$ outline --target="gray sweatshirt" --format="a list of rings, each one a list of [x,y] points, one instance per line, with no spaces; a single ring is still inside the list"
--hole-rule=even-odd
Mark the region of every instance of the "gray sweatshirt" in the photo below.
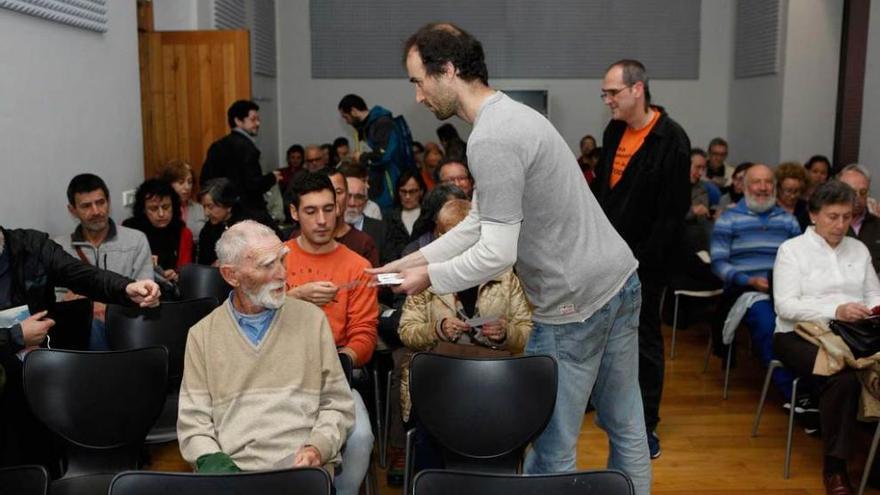
[[[63,247],[65,251],[79,259],[78,247],[83,255],[90,264],[99,268],[111,271],[136,280],[153,280],[153,268],[151,256],[151,252],[147,238],[142,232],[122,226],[118,226],[110,219],[110,230],[107,237],[101,245],[96,248],[83,238],[81,225],[71,234],[57,237],[53,240]]]
[[[532,109],[496,91],[480,108],[467,144],[467,157],[475,183],[474,206],[469,216],[455,228],[421,250],[429,263],[428,270],[433,288],[440,293],[456,292],[488,281],[514,264],[530,301],[534,306],[534,321],[548,324],[566,324],[585,320],[617,294],[638,265],[630,249],[609,222],[584,180],[572,151],[549,121]]]

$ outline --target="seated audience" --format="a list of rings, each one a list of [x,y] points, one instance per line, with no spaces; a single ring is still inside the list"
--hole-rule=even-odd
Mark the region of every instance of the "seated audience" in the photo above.
[[[444,157],[442,149],[437,143],[431,142],[426,142],[425,147],[423,165],[421,168],[422,179],[429,191],[433,189],[437,183],[437,171],[440,164]]]
[[[376,344],[378,312],[377,289],[368,285],[371,279],[364,271],[371,266],[368,261],[335,240],[333,236],[337,219],[337,205],[333,184],[325,174],[308,174],[294,184],[291,213],[301,228],[300,235],[286,243],[289,252],[286,259],[286,281],[289,296],[321,306],[328,319],[338,351],[349,356],[356,367],[362,367],[369,362]],[[366,407],[358,391],[353,391],[355,414],[355,424],[348,437],[342,454],[343,470],[336,480],[337,493],[356,495],[368,468],[374,439]]]
[[[24,396],[22,374],[22,362],[17,353],[34,348],[43,343],[49,330],[56,322],[47,316],[55,300],[55,287],[66,287],[76,293],[101,302],[127,305],[136,304],[146,307],[158,304],[160,293],[159,287],[151,279],[135,281],[128,277],[95,266],[69,255],[45,233],[27,229],[5,229],[0,225],[0,310],[24,311],[28,316],[19,322],[0,328],[0,376],[5,375],[5,385],[0,385],[0,467],[28,464],[41,464],[51,472],[57,472],[59,460],[53,447],[57,439],[45,426],[34,417]]]
[[[724,292],[712,329],[712,340],[716,354],[724,359],[727,355],[727,349],[722,340],[722,331],[734,308],[741,319],[732,317],[728,323],[734,330],[740,321],[748,327],[752,336],[752,346],[766,366],[773,357],[772,340],[776,318],[772,303],[767,296],[769,291],[769,278],[779,244],[802,233],[795,218],[776,205],[774,173],[766,164],[755,164],[747,170],[744,179],[744,198],[733,208],[726,210],[715,223],[710,244],[712,270],[724,283]],[[787,370],[776,370],[773,375],[774,383],[787,399],[790,394],[792,376]]]
[[[287,149],[286,156],[286,166],[279,169],[281,173],[281,177],[278,183],[280,190],[284,193],[288,190],[291,181],[303,170],[305,151],[302,145],[298,144],[294,144]]]
[[[441,162],[437,172],[439,183],[450,184],[454,184],[467,194],[468,198],[472,198],[474,182],[472,177],[465,163],[459,160],[447,158]]]
[[[275,223],[265,213],[247,210],[241,205],[237,187],[224,177],[207,181],[197,197],[202,205],[207,222],[200,234],[198,257],[198,263],[205,265],[216,265],[217,257],[215,249],[216,244],[224,232],[230,227],[244,220],[255,220],[274,229]],[[275,233],[280,236],[280,231]]]
[[[785,366],[801,377],[808,377],[817,394],[824,448],[823,480],[828,493],[839,494],[853,493],[847,474],[847,462],[856,447],[857,419],[861,386],[854,370],[849,367],[830,375],[817,371],[821,367],[817,361],[820,349],[793,331],[795,326],[800,321],[827,321],[834,319],[852,322],[871,316],[871,308],[880,304],[880,285],[867,248],[860,242],[846,235],[853,217],[854,192],[850,186],[838,181],[829,181],[819,186],[810,198],[809,211],[814,227],[809,227],[804,234],[780,245],[774,268],[774,297],[777,316],[773,350]]]
[[[427,245],[435,239],[436,223],[436,216],[442,206],[448,201],[454,199],[469,199],[465,192],[453,184],[440,184],[428,193],[423,200],[422,203],[419,217],[414,224],[410,238],[413,240],[403,249],[402,256],[408,255]]]
[[[722,137],[716,137],[711,140],[707,148],[708,149],[707,178],[720,189],[725,189],[729,187],[735,167],[725,162],[728,155],[728,143]]]
[[[285,247],[270,228],[252,221],[242,221],[224,232],[217,244],[220,272],[233,289],[227,301],[191,328],[187,339],[177,427],[178,439],[182,457],[202,473],[263,470],[313,466],[327,468],[331,472],[340,459],[339,453],[354,419],[352,396],[340,363],[326,316],[315,306],[285,295]]]
[[[324,168],[325,168],[325,158],[321,147],[315,144],[311,144],[306,146],[305,150],[304,169],[309,172],[316,172]]]
[[[424,164],[425,146],[421,142],[417,141],[413,141],[412,146],[412,151],[415,162],[418,169],[421,170]]]
[[[322,154],[322,168],[330,167],[334,166],[337,162],[335,154],[333,145],[330,143],[324,143],[320,145],[320,149]]]
[[[350,154],[349,142],[347,138],[343,137],[337,137],[332,144],[336,160],[335,164],[348,163],[354,159]]]
[[[452,158],[458,161],[466,161],[466,142],[460,136],[456,128],[451,123],[444,123],[435,130],[440,143],[444,150],[444,155],[448,158]]]
[[[742,198],[744,193],[743,181],[746,170],[752,166],[753,162],[742,162],[735,168],[731,178],[731,184],[727,192],[723,194],[718,203],[715,216],[718,217],[727,209],[735,207]]]
[[[133,215],[124,221],[123,225],[143,232],[147,237],[153,257],[157,280],[163,280],[173,283],[177,281],[179,269],[184,265],[192,262],[193,248],[192,232],[187,228],[181,218],[180,199],[169,183],[158,179],[150,179],[138,186],[132,211]]]
[[[108,188],[101,178],[92,174],[81,174],[74,177],[67,187],[68,211],[80,223],[70,235],[60,236],[54,239],[68,253],[93,266],[104,269],[134,280],[153,280],[153,268],[150,247],[147,239],[142,232],[122,226],[117,226],[110,216],[111,203]],[[106,305],[100,302],[94,302],[94,314],[89,345],[89,350],[108,350],[104,324]],[[66,298],[78,297],[72,292],[67,292]]]
[[[583,174],[588,184],[591,184],[595,177],[595,167],[598,162],[592,161],[591,156],[597,148],[597,144],[595,138],[589,134],[582,137],[579,143],[579,146],[581,154],[577,160]]]
[[[806,186],[807,178],[805,169],[798,162],[786,162],[781,164],[776,168],[775,175],[777,186],[777,203],[784,211],[795,216],[803,232],[810,224],[810,217],[807,206],[807,201],[801,198],[803,191]]]
[[[379,265],[379,251],[372,237],[346,223],[344,219],[348,203],[348,190],[347,181],[343,174],[337,169],[324,169],[320,173],[329,177],[334,189],[337,206],[335,228],[333,234],[334,239],[365,259],[374,267]],[[299,233],[298,228],[290,238],[296,237]]]
[[[868,211],[867,202],[871,184],[870,172],[864,167],[858,164],[850,164],[842,169],[838,176],[839,180],[853,188],[856,194],[853,209],[853,218],[847,235],[857,238],[866,245],[870,253],[875,271],[880,272],[880,218]]]
[[[397,192],[394,209],[387,213],[387,220],[389,224],[395,225],[397,229],[401,229],[405,230],[410,240],[416,220],[419,218],[421,211],[421,201],[427,191],[426,185],[422,182],[420,172],[409,169],[402,172],[396,188]]]
[[[380,266],[400,258],[401,252],[406,245],[409,236],[404,228],[398,224],[390,224],[385,221],[372,218],[365,214],[368,195],[368,186],[364,176],[363,167],[355,165],[340,168],[346,180],[348,193],[348,202],[345,214],[345,221],[354,228],[367,234],[372,238],[379,252],[379,265],[373,266]]]
[[[180,199],[181,218],[192,233],[194,239],[197,243],[201,229],[204,225],[206,221],[202,207],[192,200],[192,194],[193,184],[195,183],[194,174],[189,164],[181,160],[171,160],[160,173],[158,178],[171,184],[173,189],[178,195]]]
[[[508,350],[514,354],[522,353],[532,329],[531,310],[519,280],[511,268],[488,282],[453,294],[437,294],[430,288],[416,295],[408,296],[403,307],[399,330],[400,339],[411,352],[399,361],[402,367],[400,391],[401,419],[405,422],[410,421],[409,356],[415,352],[432,350],[440,341]],[[462,199],[453,199],[444,204],[437,215],[436,236],[442,236],[466,217],[470,208],[470,202]],[[498,318],[478,328],[471,327],[466,320],[480,316],[486,318]],[[392,450],[392,465],[402,452]]]
[[[829,159],[822,155],[814,155],[808,159],[804,166],[807,171],[807,184],[802,196],[804,200],[808,200],[815,188],[828,180],[830,176],[831,166]]]

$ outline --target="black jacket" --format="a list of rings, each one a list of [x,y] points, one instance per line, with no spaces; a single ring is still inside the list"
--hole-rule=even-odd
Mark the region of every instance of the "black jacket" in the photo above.
[[[134,281],[111,271],[102,270],[81,261],[65,252],[62,247],[50,239],[47,234],[33,230],[21,229],[8,230],[0,228],[5,240],[5,249],[9,249],[10,261],[11,285],[10,289],[11,307],[27,304],[31,314],[48,309],[55,300],[55,287],[66,287],[75,292],[103,302],[119,304],[132,304],[125,291],[127,285]],[[18,351],[21,347],[11,340],[12,329],[18,327],[16,334],[20,332],[20,325],[10,328],[0,328],[0,352]]]
[[[260,162],[260,151],[251,139],[236,130],[227,135],[210,145],[200,176],[200,185],[203,186],[208,180],[221,177],[227,178],[237,187],[241,194],[241,203],[245,208],[260,211],[268,211],[263,194],[269,190],[277,181],[272,173],[263,174]]]
[[[642,278],[662,282],[667,279],[670,262],[681,238],[684,219],[690,205],[690,141],[684,130],[659,107],[653,107],[661,115],[642,145],[632,157],[617,185],[612,189],[609,184],[609,177],[616,151],[627,126],[625,121],[612,120],[605,129],[603,137],[603,152],[592,187],[595,195],[610,221],[632,250],[639,263],[639,273]]]
[[[408,234],[402,224],[389,224],[384,220],[378,220],[365,216],[363,222],[362,231],[370,236],[375,243],[379,252],[379,266],[380,266],[399,259],[402,251],[408,242]]]
[[[880,217],[874,215],[869,212],[867,212],[857,236],[851,226],[846,234],[851,237],[857,238],[865,244],[869,251],[875,271],[880,272]]]

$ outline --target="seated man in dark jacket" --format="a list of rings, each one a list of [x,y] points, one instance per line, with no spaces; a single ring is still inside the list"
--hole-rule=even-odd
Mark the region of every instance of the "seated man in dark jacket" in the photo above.
[[[47,234],[32,230],[19,229],[7,230],[0,227],[0,310],[26,305],[31,316],[19,323],[0,329],[0,364],[6,375],[5,389],[0,394],[0,466],[33,463],[51,464],[51,437],[30,413],[23,395],[20,358],[15,354],[19,351],[40,345],[55,322],[47,317],[47,311],[55,300],[55,286],[67,287],[77,293],[103,302],[119,304],[138,304],[145,307],[158,305],[160,293],[159,288],[152,280],[134,281],[121,275],[94,267],[66,253],[62,247],[49,239]]]

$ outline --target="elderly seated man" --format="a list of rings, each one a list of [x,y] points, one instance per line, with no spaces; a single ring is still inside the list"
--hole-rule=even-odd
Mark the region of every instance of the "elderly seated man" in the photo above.
[[[284,260],[287,250],[271,229],[256,222],[246,220],[231,227],[221,237],[216,248],[222,276],[234,288],[227,301],[191,328],[187,341],[177,429],[182,456],[200,472],[220,472],[313,466],[326,468],[331,472],[340,459],[339,453],[354,419],[354,406],[351,392],[340,363],[329,324],[323,312],[314,305],[286,296]]]
[[[744,198],[733,208],[727,210],[719,217],[712,232],[710,245],[712,270],[724,283],[725,291],[712,328],[712,337],[716,354],[726,358],[727,350],[722,341],[722,328],[735,329],[740,321],[750,330],[753,346],[766,366],[773,357],[772,342],[776,317],[772,303],[769,299],[769,279],[779,246],[785,241],[801,234],[801,229],[795,217],[776,205],[775,173],[765,164],[755,164],[746,171],[744,179]],[[773,377],[775,385],[787,399],[790,394],[792,376],[787,370],[776,370]]]

